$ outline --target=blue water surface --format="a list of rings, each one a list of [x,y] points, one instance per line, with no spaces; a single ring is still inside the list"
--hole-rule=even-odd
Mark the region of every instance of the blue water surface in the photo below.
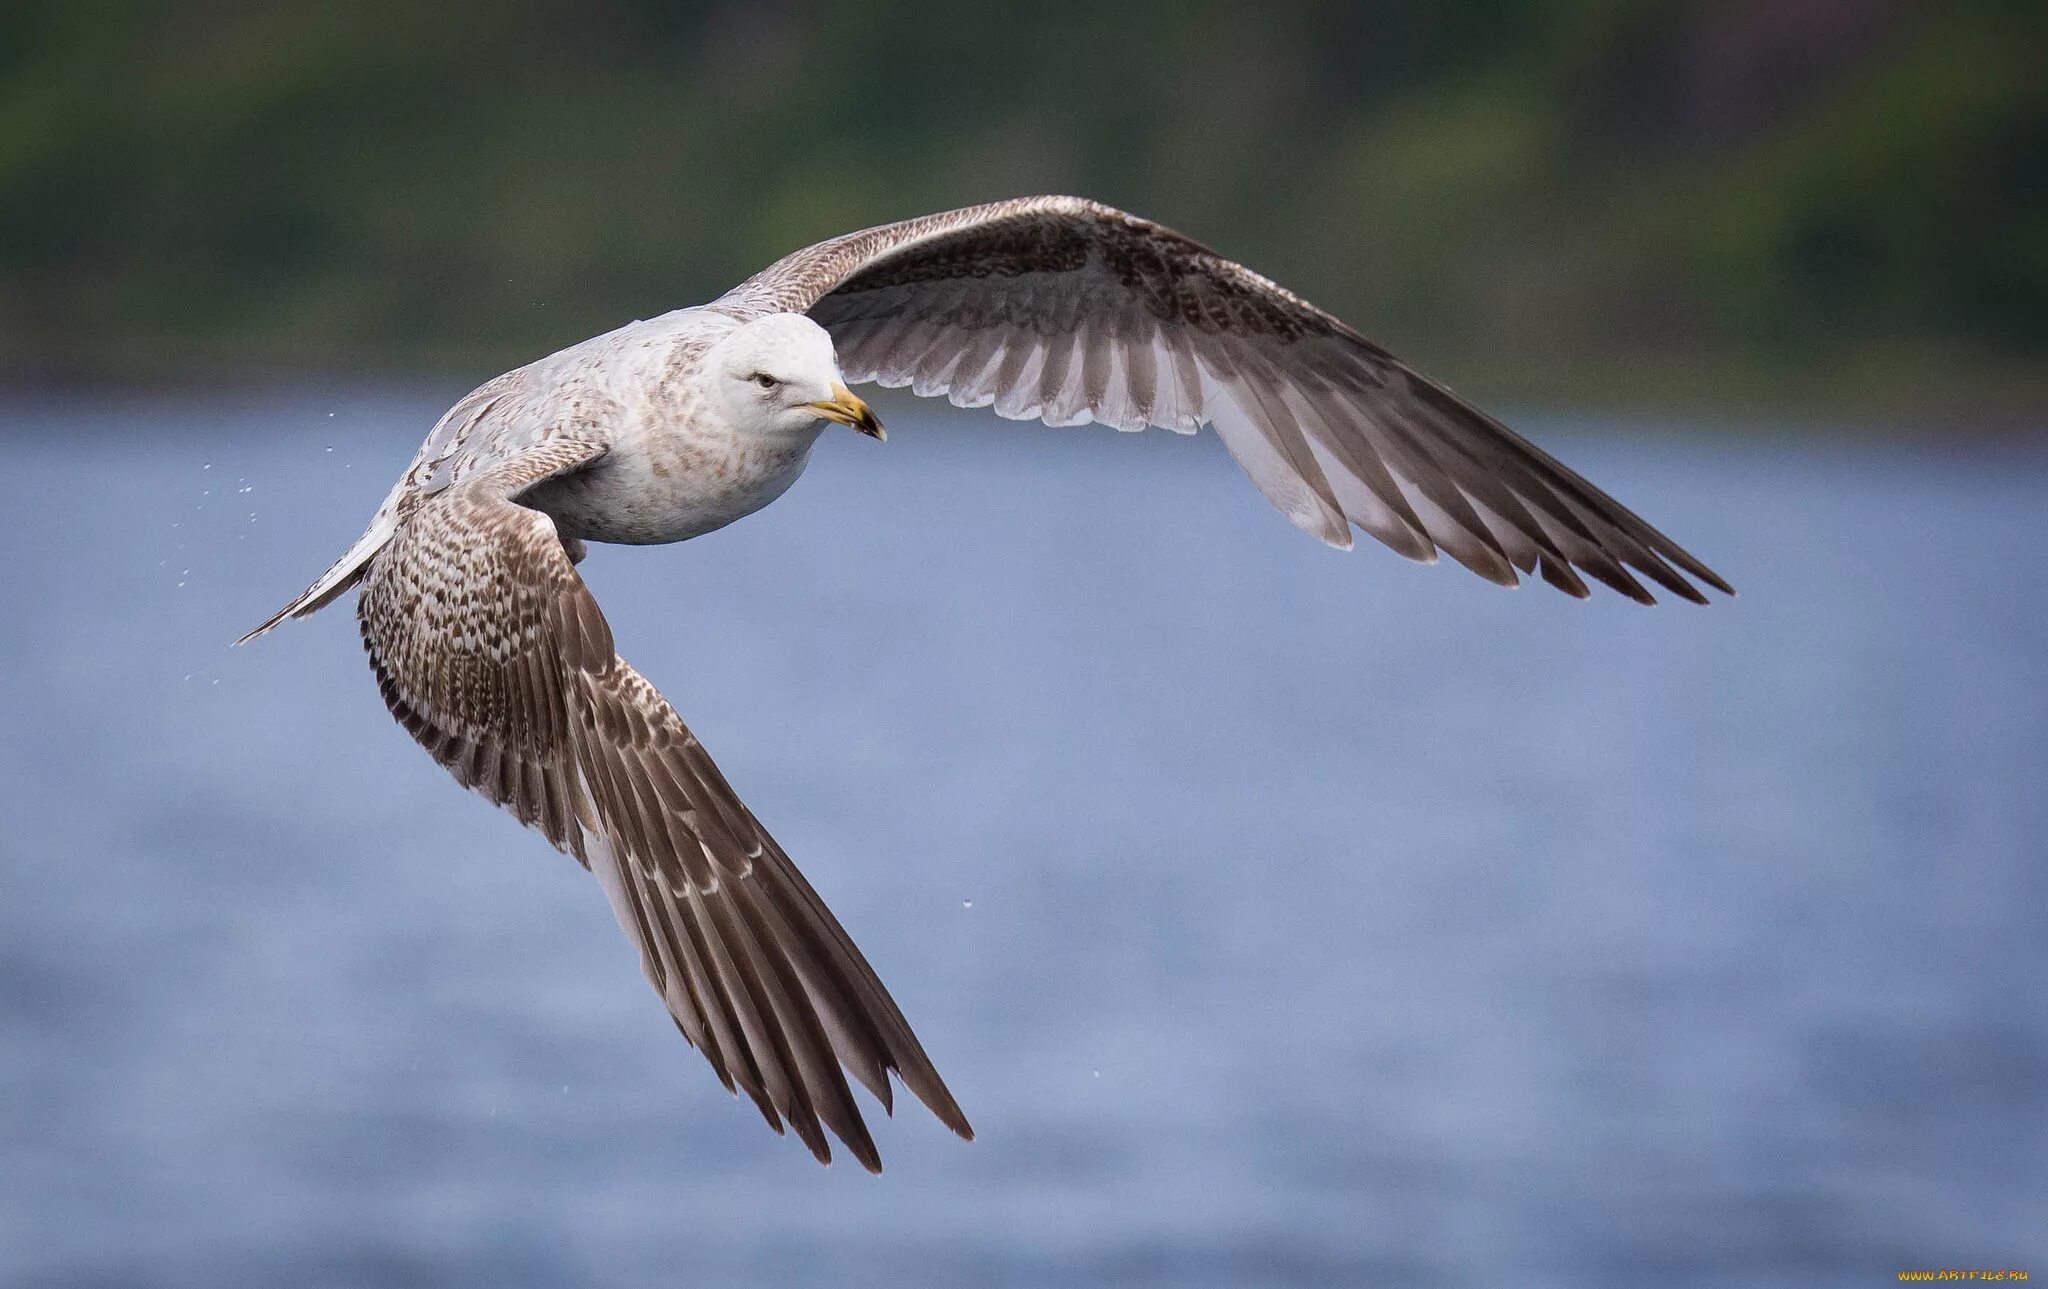
[[[597,548],[585,566],[626,654],[662,687],[866,949],[980,1132],[958,1142],[907,1096],[876,1132],[888,1172],[819,1167],[722,1090],[665,1017],[589,876],[446,778],[382,712],[344,606],[239,651],[226,646],[318,572],[357,532],[453,388],[394,393],[332,385],[267,395],[15,398],[0,407],[8,464],[0,758],[0,1283],[46,1285],[1869,1285],[1914,1266],[2048,1267],[2048,597],[2041,588],[2048,450],[2023,444],[1530,424],[1532,434],[1720,568],[1742,593],[1708,609],[1498,590],[1456,568],[1324,549],[1269,511],[1212,440],[1031,427],[896,401],[887,446],[834,434],[789,497],[729,530],[677,548]]]

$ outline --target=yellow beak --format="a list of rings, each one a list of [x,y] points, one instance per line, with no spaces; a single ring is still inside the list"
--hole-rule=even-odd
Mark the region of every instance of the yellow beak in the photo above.
[[[832,399],[804,404],[822,418],[849,426],[878,440],[886,441],[886,430],[867,404],[843,385],[835,382],[832,388]]]

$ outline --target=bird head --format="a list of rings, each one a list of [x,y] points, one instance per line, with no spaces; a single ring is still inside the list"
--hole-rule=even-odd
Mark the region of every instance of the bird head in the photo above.
[[[815,430],[820,420],[842,423],[879,440],[887,438],[883,426],[865,402],[846,388],[829,334],[810,318],[799,314],[776,314],[746,322],[726,335],[705,355],[713,376],[715,395],[735,425],[761,434],[792,434]]]

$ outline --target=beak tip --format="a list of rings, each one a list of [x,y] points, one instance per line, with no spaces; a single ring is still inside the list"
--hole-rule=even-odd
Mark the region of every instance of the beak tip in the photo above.
[[[866,403],[841,383],[835,382],[831,388],[831,398],[807,405],[822,417],[848,426],[879,441],[886,441],[887,435],[880,421]]]

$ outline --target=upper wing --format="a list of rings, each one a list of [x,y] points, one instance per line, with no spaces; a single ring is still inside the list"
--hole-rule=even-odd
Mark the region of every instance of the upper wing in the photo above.
[[[820,1124],[831,1129],[869,1170],[879,1171],[878,1155],[839,1066],[844,1065],[889,1109],[891,1069],[947,1126],[970,1138],[971,1128],[880,981],[822,901],[732,790],[665,698],[616,654],[606,622],[563,547],[552,520],[515,499],[538,481],[588,465],[606,450],[602,439],[562,433],[419,504],[370,566],[357,609],[363,637],[384,698],[398,721],[462,783],[500,804],[593,869],[679,1027],[728,1087],[745,1090],[778,1133],[786,1119],[822,1162],[831,1158]]]
[[[1433,560],[1439,547],[1481,575],[1508,586],[1530,571],[1577,597],[1589,594],[1580,571],[1646,604],[1654,599],[1625,565],[1690,601],[1705,600],[1683,573],[1730,594],[1727,582],[1642,519],[1497,421],[1407,367],[1345,324],[1267,279],[1157,224],[1078,197],[1031,197],[937,214],[835,238],[792,254],[734,290],[717,305],[731,312],[806,311],[833,334],[845,376],[993,409],[1001,416],[1065,425],[1094,420],[1133,430],[1155,425],[1190,433],[1209,422],[1263,493],[1299,527],[1346,548],[1353,523],[1409,558]]]

